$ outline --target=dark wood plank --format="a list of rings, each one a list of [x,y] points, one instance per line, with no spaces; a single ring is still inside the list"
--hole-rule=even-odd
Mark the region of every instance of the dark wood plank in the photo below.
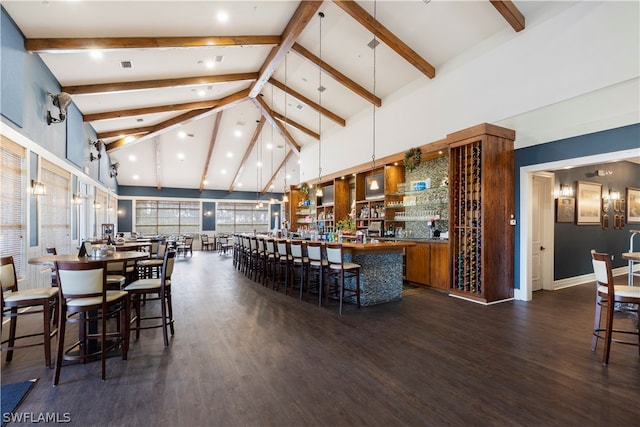
[[[2,362],[2,384],[33,378],[40,378],[18,411],[34,414],[68,413],[74,426],[124,425],[247,426],[460,425],[552,425],[637,425],[640,366],[637,347],[613,345],[609,367],[601,366],[601,347],[593,354],[590,349],[594,302],[594,285],[584,285],[553,292],[537,291],[532,302],[513,301],[487,307],[452,298],[443,293],[421,288],[397,302],[358,309],[348,304],[340,317],[335,302],[319,309],[311,296],[306,303],[253,282],[231,267],[231,257],[197,250],[192,257],[178,259],[172,280],[176,334],[164,349],[160,330],[143,330],[139,341],[132,341],[128,362],[116,357],[107,360],[107,381],[100,381],[100,366],[96,363],[63,367],[59,387],[51,387],[53,370],[42,367],[40,348],[17,351],[11,363]],[[18,328],[37,329],[37,316]],[[145,310],[156,309],[155,303],[147,303]]]

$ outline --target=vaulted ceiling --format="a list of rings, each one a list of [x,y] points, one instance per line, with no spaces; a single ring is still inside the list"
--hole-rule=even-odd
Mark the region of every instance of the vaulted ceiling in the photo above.
[[[525,16],[542,8],[545,3],[500,1],[247,1],[8,1],[2,4],[26,37],[26,50],[39,55],[105,145],[112,163],[118,163],[118,185],[279,192],[288,184],[299,182],[298,154],[303,147],[318,143],[319,134],[349,126],[349,118],[383,104],[386,98],[417,79],[437,79],[439,67],[501,31],[521,31],[525,25]],[[374,37],[380,44],[373,50],[370,44]]]

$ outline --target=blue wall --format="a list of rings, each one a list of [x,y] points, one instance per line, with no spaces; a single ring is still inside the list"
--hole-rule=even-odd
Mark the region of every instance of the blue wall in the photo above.
[[[68,160],[71,170],[76,170],[76,174],[84,176],[83,168],[88,167],[90,177],[117,191],[117,181],[109,177],[108,168],[111,162],[105,152],[100,162],[89,162],[89,140],[96,140],[96,133],[89,124],[83,123],[81,114],[74,104],[69,105],[67,120],[62,123],[47,124],[46,119],[48,109],[56,117],[59,111],[53,105],[49,94],[59,93],[61,89],[60,84],[38,55],[27,53],[24,48],[24,37],[4,8],[1,8],[1,29],[0,59],[2,64],[0,114],[3,124],[11,127],[30,140],[41,146],[59,158]]]
[[[520,278],[519,262],[520,258],[520,228],[523,224],[521,223],[520,200],[520,168],[538,164],[632,149],[640,149],[640,123],[622,127],[524,148],[515,150],[515,208],[517,221],[515,240],[514,272],[515,288],[519,288]],[[592,273],[590,264],[584,262],[584,248],[569,246],[573,249],[564,254],[563,263],[568,264],[574,264],[579,267],[569,274],[576,275]],[[589,240],[578,246],[592,246],[596,243],[601,243],[596,239],[602,236],[594,235]],[[594,227],[580,226],[578,231],[584,236],[584,232],[590,229],[597,234]],[[572,232],[570,236],[566,236],[567,242],[574,242],[577,235]],[[622,238],[609,234],[606,238]],[[556,241],[562,238],[562,232],[560,236],[556,235]],[[605,169],[605,167],[594,167],[590,169]],[[608,243],[601,246],[608,247]],[[566,252],[568,248],[561,248]],[[562,275],[568,273],[560,271]]]

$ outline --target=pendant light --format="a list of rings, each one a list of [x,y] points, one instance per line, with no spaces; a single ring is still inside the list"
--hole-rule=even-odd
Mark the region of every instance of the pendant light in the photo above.
[[[323,191],[321,185],[321,175],[322,171],[321,162],[321,158],[322,150],[321,152],[322,138],[322,92],[325,90],[322,86],[322,65],[319,68],[319,85],[318,89],[319,93],[319,103],[318,126],[319,131],[318,156],[318,180],[316,192],[316,197],[323,197]],[[320,65],[322,62],[322,21],[325,16],[323,12],[318,12],[319,20],[319,53]]]
[[[283,192],[282,203],[288,203],[289,199],[287,195],[287,147],[286,149],[287,142],[285,136],[284,151],[285,155],[284,160],[285,158],[284,165],[284,177]],[[285,75],[284,106],[284,126],[286,132],[287,120],[287,67],[288,51],[285,55]]]
[[[371,175],[370,190],[379,190],[379,185],[377,180],[374,175],[375,171],[375,160],[376,138],[376,107],[375,102],[372,102],[373,110],[372,121],[373,125],[372,134],[372,170]],[[374,37],[371,43],[373,52],[373,96],[375,99],[376,91],[376,51],[378,43],[376,36],[374,32]],[[377,4],[374,0],[374,13],[373,17],[375,23],[376,19],[376,14]]]

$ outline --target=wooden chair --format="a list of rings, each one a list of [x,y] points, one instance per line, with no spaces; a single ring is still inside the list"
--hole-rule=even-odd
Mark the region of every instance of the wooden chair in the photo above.
[[[137,279],[156,278],[161,278],[161,268],[163,264],[164,256],[167,249],[167,244],[159,244],[156,254],[149,259],[141,260],[137,261],[136,268],[137,266]]]
[[[309,261],[308,257],[304,256],[303,253],[302,242],[298,240],[292,240],[290,243],[290,250],[292,258],[292,283],[295,283],[295,272],[298,271],[300,272],[299,292],[299,299],[302,300],[303,295],[303,291],[305,287],[308,280],[308,269]]]
[[[15,349],[44,345],[45,366],[51,366],[51,339],[57,334],[57,329],[51,327],[52,321],[52,315],[57,305],[58,288],[54,287],[19,290],[13,256],[0,258],[0,277],[1,291],[0,295],[2,310],[2,321],[6,317],[10,319],[9,328],[9,337],[1,342],[1,350],[7,352],[6,361],[10,363]],[[18,316],[42,314],[42,332],[22,335],[16,335]],[[17,339],[21,343],[26,339],[42,335],[42,341],[35,343],[16,345]]]
[[[176,252],[172,250],[165,250],[161,271],[160,278],[152,278],[140,279],[128,285],[125,289],[132,297],[136,315],[131,320],[132,325],[135,321],[136,340],[139,339],[141,329],[162,328],[164,343],[165,346],[169,346],[167,329],[169,328],[173,337],[174,333],[174,322],[172,314],[171,283],[171,277],[173,270]],[[158,316],[142,316],[141,307],[143,300],[148,301],[159,300],[161,303],[161,314]],[[148,321],[151,320],[160,320],[160,323],[151,325],[142,325],[142,321]],[[150,295],[156,295],[153,299]]]
[[[307,290],[311,292],[312,276],[315,276],[315,289],[319,293],[318,302],[318,306],[321,306],[323,289],[323,277],[328,266],[328,261],[322,257],[322,246],[320,242],[314,241],[310,241],[306,243],[307,249],[307,254],[309,262],[308,267],[308,273]]]
[[[288,291],[289,279],[291,274],[293,258],[286,240],[281,239],[276,241],[277,251],[277,255],[278,267],[275,272],[275,282],[278,283],[278,272],[282,272],[284,277],[284,292],[286,295]]]
[[[123,288],[127,282],[127,261],[119,261],[117,262],[109,262],[107,265],[107,275],[106,280],[108,289],[112,289],[119,290]]]
[[[204,234],[200,236],[201,240],[201,246],[203,251],[209,251],[213,249],[214,247],[214,242],[209,241],[209,236]]]
[[[176,249],[178,254],[182,253],[185,258],[188,251],[191,256],[192,256],[193,237],[185,237],[184,242],[180,244],[177,245]]]
[[[122,360],[126,360],[129,346],[129,324],[130,302],[129,294],[122,290],[107,290],[107,262],[101,261],[84,263],[71,261],[67,262],[58,261],[56,265],[59,287],[59,313],[58,326],[59,332],[53,385],[58,385],[63,360],[77,360],[84,363],[91,358],[100,356],[101,364],[101,379],[106,380],[106,358],[108,353],[120,347]],[[79,328],[79,340],[65,349],[65,332],[67,323],[77,323]],[[107,320],[118,315],[116,332],[107,332]],[[92,345],[92,340],[99,340],[99,345]]]
[[[591,348],[594,352],[599,338],[605,341],[602,361],[603,365],[608,365],[610,350],[612,342],[638,346],[640,356],[640,333],[638,323],[638,317],[640,313],[640,287],[621,285],[614,285],[609,254],[601,253],[591,250],[592,261],[596,282],[596,299],[593,335]],[[618,329],[614,328],[614,311],[616,311],[616,305],[620,313],[630,312],[635,313],[634,328]],[[602,306],[605,306],[605,326],[601,326]],[[638,338],[633,342],[621,338],[627,335],[634,335]]]
[[[341,243],[327,243],[326,249],[328,264],[328,285],[326,291],[326,296],[332,293],[337,296],[339,303],[339,313],[342,314],[343,302],[346,296],[355,295],[358,309],[361,305],[360,298],[360,273],[361,267],[358,263],[344,262],[343,258],[342,247]],[[347,288],[347,279],[355,279],[355,287]]]
[[[266,274],[271,280],[272,289],[276,289],[276,271],[278,260],[278,255],[276,249],[276,244],[274,239],[270,238],[265,241],[266,246],[265,261],[265,266]]]

